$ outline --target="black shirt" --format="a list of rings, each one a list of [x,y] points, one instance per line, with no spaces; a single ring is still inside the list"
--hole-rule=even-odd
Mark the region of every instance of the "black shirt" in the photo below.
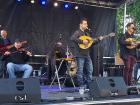
[[[83,31],[79,29],[80,30],[75,31],[73,35],[72,34],[71,39],[74,43],[74,47],[75,53],[74,55],[77,57],[89,57],[90,55],[89,54],[89,50],[91,49],[87,48],[89,49],[81,49],[78,44],[84,43],[82,41],[82,40],[79,39],[80,36],[87,35],[87,32],[83,32]],[[96,40],[95,39],[94,44],[98,42],[100,40]]]
[[[130,38],[134,38],[135,36],[132,34],[131,36],[127,31],[123,36],[122,34],[118,41],[120,45],[120,57],[123,59],[127,60],[129,54],[130,55],[136,57],[136,48],[130,49],[127,48],[127,46],[131,45],[131,42],[126,42],[126,39]]]
[[[79,48],[78,44],[84,43],[79,39],[80,36],[85,35],[85,31],[84,33],[83,31],[79,29],[80,30],[75,31],[71,38],[71,39],[74,43],[74,48],[75,56],[78,57],[88,57],[89,55],[89,49],[83,49]]]
[[[9,52],[11,52],[11,54],[7,56],[3,56],[2,60],[3,60],[7,59],[9,63],[10,62],[17,64],[24,64],[28,61],[29,57],[26,53],[25,51],[19,51],[14,47],[10,49],[9,48]]]

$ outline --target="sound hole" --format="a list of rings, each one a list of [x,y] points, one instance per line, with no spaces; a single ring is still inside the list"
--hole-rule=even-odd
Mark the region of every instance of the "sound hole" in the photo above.
[[[111,87],[115,87],[115,83],[113,79],[109,79],[108,81],[109,81]]]
[[[24,90],[24,82],[22,81],[18,81],[16,84],[16,86],[17,90],[21,91]]]

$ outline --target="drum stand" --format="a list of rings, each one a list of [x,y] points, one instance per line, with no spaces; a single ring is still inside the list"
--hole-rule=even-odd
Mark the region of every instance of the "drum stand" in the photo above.
[[[62,90],[61,86],[60,81],[61,78],[60,78],[58,73],[61,67],[63,62],[64,62],[64,59],[62,59],[62,61],[60,63],[58,69],[56,65],[55,66],[55,75],[49,87],[52,87],[53,84],[56,78],[57,78],[58,86],[59,84],[59,89]]]

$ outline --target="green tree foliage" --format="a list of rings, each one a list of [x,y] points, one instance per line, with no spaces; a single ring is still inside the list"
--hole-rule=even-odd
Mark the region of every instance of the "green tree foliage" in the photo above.
[[[130,15],[130,18],[134,19],[134,22],[136,26],[137,31],[136,29],[136,33],[139,34],[140,34],[140,0],[135,0],[133,3],[129,4],[127,4],[127,13],[126,13],[129,17]],[[123,30],[123,25],[124,11],[124,6],[120,7],[117,11],[117,38],[122,34]],[[119,49],[118,43],[117,42],[116,44],[117,52]],[[139,37],[136,39],[140,41],[140,37]]]
[[[133,3],[129,4],[127,4],[127,13],[126,14],[130,16],[132,19],[133,17],[136,27],[137,31],[135,32],[140,33],[140,0],[135,0]],[[123,21],[124,11],[124,7],[122,7],[118,9],[117,12],[117,28],[118,26],[117,30],[118,36],[121,32],[122,34],[123,28]]]

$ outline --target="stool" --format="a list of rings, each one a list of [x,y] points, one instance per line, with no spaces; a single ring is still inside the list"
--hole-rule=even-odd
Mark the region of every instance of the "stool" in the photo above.
[[[22,78],[23,74],[24,76],[24,71],[16,71],[15,74],[17,78]]]

